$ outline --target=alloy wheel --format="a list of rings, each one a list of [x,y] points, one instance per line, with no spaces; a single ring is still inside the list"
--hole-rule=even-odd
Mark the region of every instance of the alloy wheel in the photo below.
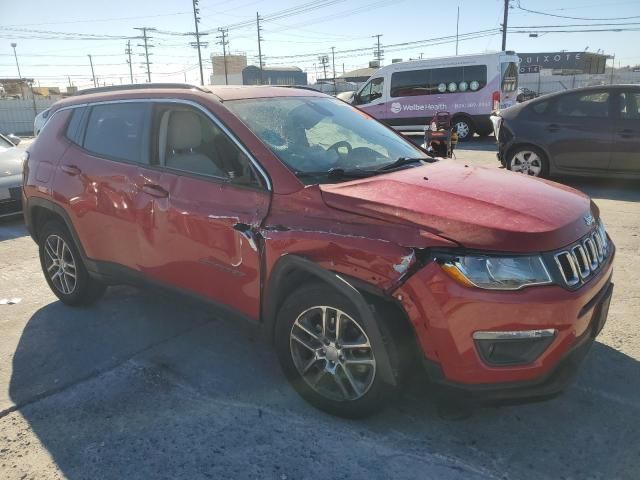
[[[301,313],[294,322],[290,334],[290,350],[295,367],[308,386],[321,395],[332,400],[341,401],[354,401],[367,393],[374,381],[376,370],[376,362],[370,342],[362,326],[344,311],[328,306],[314,306]]]
[[[77,270],[75,260],[71,251],[64,239],[57,235],[53,234],[47,237],[44,245],[46,273],[57,290],[66,295],[70,295],[75,291],[77,282]]]
[[[470,132],[470,128],[468,124],[464,121],[460,121],[455,124],[456,132],[457,132],[460,139],[465,139],[469,136]]]
[[[532,176],[541,176],[543,165],[542,160],[536,152],[529,150],[522,150],[515,154],[511,160],[510,169],[515,172],[526,174]]]

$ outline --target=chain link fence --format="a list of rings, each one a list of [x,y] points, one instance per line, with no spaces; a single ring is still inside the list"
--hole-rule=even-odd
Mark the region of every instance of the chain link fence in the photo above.
[[[640,72],[634,72],[631,70],[615,70],[602,74],[555,75],[533,74],[521,74],[519,77],[519,88],[530,90],[538,95],[542,95],[581,87],[616,84],[640,84]]]

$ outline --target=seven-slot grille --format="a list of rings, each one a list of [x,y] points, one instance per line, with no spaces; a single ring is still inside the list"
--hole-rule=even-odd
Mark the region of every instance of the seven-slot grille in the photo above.
[[[568,287],[574,287],[589,280],[589,279],[600,267],[608,257],[610,252],[610,247],[604,227],[602,223],[598,223],[597,228],[577,243],[567,249],[555,254],[554,257],[562,278]]]

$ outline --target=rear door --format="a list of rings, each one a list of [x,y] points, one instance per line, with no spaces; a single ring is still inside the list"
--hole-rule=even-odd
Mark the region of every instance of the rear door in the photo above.
[[[614,121],[614,139],[612,147],[612,156],[609,170],[613,173],[640,173],[640,90],[630,90],[616,92],[614,103],[617,115]]]
[[[607,89],[571,92],[557,97],[545,114],[543,129],[544,135],[541,139],[546,145],[553,164],[559,169],[567,171],[587,170],[592,172],[607,171],[611,158],[611,151],[613,140],[613,124],[611,120],[611,100],[612,96]]]
[[[108,103],[75,109],[67,131],[67,136],[73,143],[62,158],[55,178],[56,190],[64,192],[68,203],[67,208],[88,257],[95,260],[123,265],[132,269],[138,269],[138,263],[144,252],[144,220],[154,209],[154,198],[137,187],[144,182],[144,170],[149,161],[150,103],[133,101]]]
[[[259,244],[256,233],[268,211],[270,196],[264,177],[260,176],[249,159],[249,155],[210,114],[195,107],[178,103],[165,103],[154,106],[152,152],[154,168],[163,173],[157,184],[160,190],[168,192],[165,205],[154,212],[151,236],[153,245],[145,259],[144,268],[147,274],[163,283],[203,296],[255,318],[259,317],[261,276]]]

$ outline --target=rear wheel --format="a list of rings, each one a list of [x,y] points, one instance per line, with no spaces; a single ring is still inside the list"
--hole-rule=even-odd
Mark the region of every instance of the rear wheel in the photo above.
[[[39,253],[41,266],[46,280],[53,293],[65,304],[74,306],[91,304],[102,296],[106,288],[104,284],[91,277],[88,273],[77,248],[71,236],[65,226],[57,220],[53,220],[46,223],[39,233]]]
[[[388,356],[392,362],[397,358],[394,340],[381,329],[384,345],[373,344],[362,319],[348,300],[330,287],[320,284],[310,284],[299,289],[286,299],[278,315],[276,327],[276,348],[281,365],[286,376],[298,393],[306,400],[318,408],[335,415],[354,418],[367,416],[381,409],[394,391],[392,386],[383,381],[379,373],[380,348],[386,348]]]
[[[547,177],[549,171],[547,158],[541,150],[532,146],[523,146],[515,149],[510,153],[506,163],[509,170],[535,177]]]
[[[458,140],[462,142],[470,140],[473,136],[475,132],[474,126],[470,120],[463,117],[461,117],[454,120],[454,127],[458,135]]]

